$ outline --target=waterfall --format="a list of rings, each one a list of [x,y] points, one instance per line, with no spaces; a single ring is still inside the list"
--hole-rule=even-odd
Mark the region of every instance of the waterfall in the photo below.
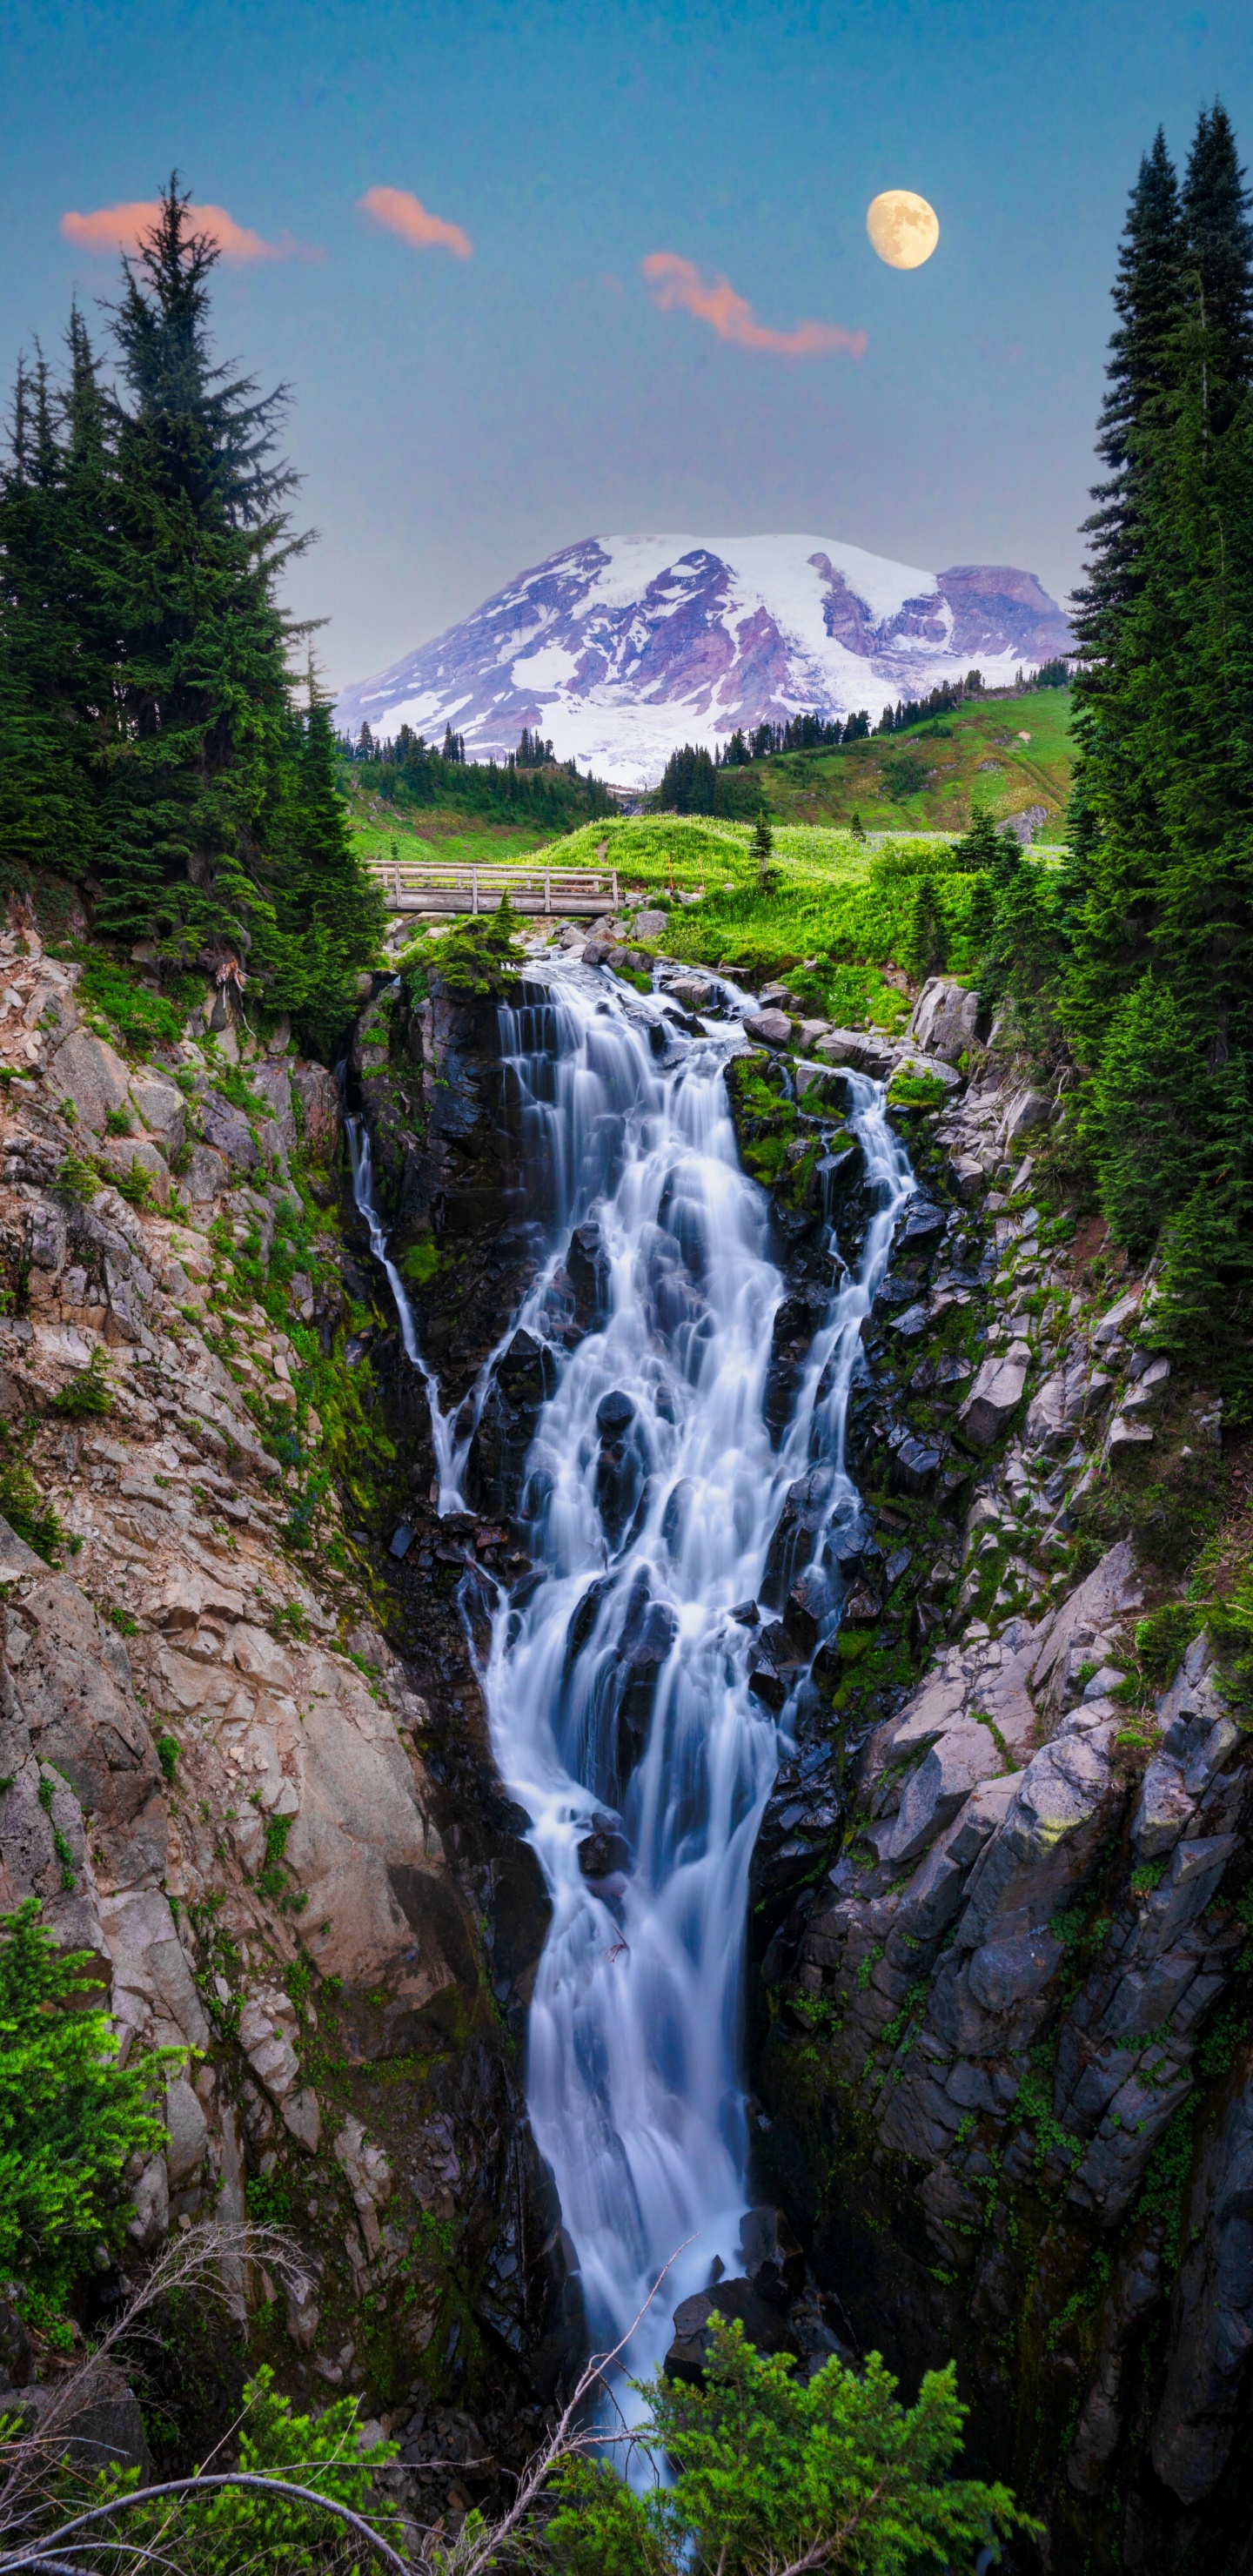
[[[483,1677],[498,1770],[524,1811],[554,1909],[529,2012],[528,2108],[578,2255],[592,2338],[603,2349],[630,2328],[664,2264],[677,2259],[625,2355],[637,2374],[662,2357],[676,2300],[708,2283],[715,2260],[735,2273],[748,2167],[740,2030],[749,1865],[789,1721],[749,1689],[770,1545],[791,1488],[805,1492],[809,1598],[821,1634],[839,1621],[841,1552],[861,1515],[844,1456],[848,1400],[865,1320],[887,1263],[895,1219],[915,1184],[875,1083],[846,1075],[872,1210],[855,1276],[831,1246],[832,1293],[777,1449],[762,1412],[773,1325],[785,1281],[770,1256],[767,1196],[742,1170],[722,1075],[743,1037],[733,1021],[693,1038],[606,974],[556,966],[520,1009],[500,1012],[507,1095],[526,1147],[544,1256],[517,1324],[550,1341],[556,1384],[538,1419],[521,1503],[533,1571],[495,1610]],[[598,1226],[599,1294],[591,1329],[571,1348],[561,1333],[562,1263],[575,1226]],[[395,1295],[407,1352],[422,1369],[405,1295],[370,1202],[368,1150],[360,1132],[352,1143],[358,1198]],[[458,1500],[467,1434],[457,1450],[431,1390],[444,1508]]]
[[[676,2299],[707,2284],[714,2259],[736,2272],[748,2153],[741,2068],[742,1977],[750,1858],[787,1725],[749,1691],[748,1659],[770,1543],[789,1486],[821,1467],[826,1524],[847,1525],[860,1509],[844,1463],[845,1418],[863,1323],[886,1265],[895,1217],[914,1184],[876,1084],[851,1075],[852,1116],[875,1206],[856,1277],[840,1272],[778,1452],[762,1417],[773,1320],[785,1283],[769,1255],[766,1195],[741,1169],[722,1073],[740,1030],[670,1040],[661,1063],[650,1045],[649,1010],[573,977],[529,1031],[523,1014],[504,1014],[502,1035],[549,1177],[554,1244],[589,1215],[598,1220],[606,1277],[597,1327],[558,1361],[558,1383],[538,1422],[523,1502],[535,1570],[520,1602],[499,1604],[484,1680],[500,1773],[526,1812],[554,1909],[530,2010],[528,2092],[533,2128],[557,2180],[566,2227],[577,2249],[593,2339],[612,2344],[633,2323],[662,2265],[679,2256],[627,2358],[637,2371],[661,2357]],[[539,1280],[521,1319],[542,1332],[552,1276]],[[831,1581],[827,1627],[838,1614],[838,1586]]]
[[[355,1203],[367,1226],[371,1249],[384,1271],[392,1293],[406,1357],[422,1377],[428,1398],[439,1491],[439,1508],[442,1513],[460,1508],[460,1472],[464,1463],[465,1443],[459,1450],[455,1436],[456,1415],[444,1415],[438,1379],[422,1356],[408,1295],[400,1273],[388,1255],[386,1229],[374,1199],[370,1139],[362,1118],[351,1114],[344,1118]]]

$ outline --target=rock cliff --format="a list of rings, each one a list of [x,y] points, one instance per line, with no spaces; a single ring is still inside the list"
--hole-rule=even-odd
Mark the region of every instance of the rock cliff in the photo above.
[[[60,1938],[93,1954],[124,2054],[170,2044],[186,2053],[166,2098],[170,2147],[132,2178],[134,2261],[203,2212],[277,2219],[299,2239],[306,2276],[284,2307],[255,2266],[230,2284],[251,2357],[270,2357],[292,2388],[361,2387],[401,2433],[411,2417],[421,2456],[481,2457],[529,2438],[560,2365],[561,2240],[551,2190],[528,2137],[495,1946],[505,1939],[495,1892],[513,1836],[474,1744],[440,1767],[441,1726],[459,1731],[454,1675],[467,1686],[461,1624],[433,1588],[422,1620],[426,1666],[444,1694],[435,1714],[384,1634],[392,1445],[375,1420],[358,1279],[339,1227],[339,1096],[329,1075],[282,1044],[263,1054],[206,1003],[188,1036],[135,1057],[76,996],[78,970],[46,954],[29,923],[0,942],[0,1242],[6,1283],[0,1325],[0,1569],[0,1907],[36,1895]],[[196,2438],[196,2402],[184,2388],[166,2408]],[[508,1931],[525,1973],[525,1903]],[[450,1811],[450,1769],[466,1791]]]

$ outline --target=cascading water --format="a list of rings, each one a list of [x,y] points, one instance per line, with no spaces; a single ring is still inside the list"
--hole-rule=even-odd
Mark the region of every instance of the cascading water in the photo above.
[[[518,1321],[545,1338],[570,1229],[595,1218],[601,1259],[598,1313],[575,1349],[552,1340],[557,1383],[538,1420],[522,1503],[534,1571],[496,1610],[483,1676],[498,1768],[525,1811],[554,1908],[530,2011],[528,2097],[535,2135],[555,2174],[566,2227],[577,2249],[593,2341],[614,2345],[640,2313],[663,2265],[678,2259],[625,2354],[636,2372],[661,2358],[675,2301],[708,2282],[714,2259],[736,2271],[748,2152],[739,2055],[749,1860],[789,1722],[750,1690],[750,1658],[771,1545],[789,1489],[804,1483],[809,1595],[820,1632],[839,1620],[839,1553],[861,1510],[844,1462],[845,1421],[862,1328],[886,1265],[895,1218],[915,1185],[874,1083],[849,1074],[849,1123],[861,1148],[871,1213],[855,1277],[832,1250],[833,1292],[777,1450],[762,1412],[774,1314],[785,1286],[767,1251],[768,1203],[741,1168],[722,1071],[741,1040],[735,1025],[690,1040],[668,1028],[663,1061],[649,1042],[658,1007],[580,969],[552,975],[546,996],[501,1016],[502,1047],[549,1253]],[[395,1294],[406,1348],[421,1368],[402,1283],[384,1253],[361,1136],[353,1144],[358,1196]],[[460,1450],[433,1404],[444,1506],[459,1498]]]
[[[458,1450],[455,1434],[455,1416],[446,1416],[441,1406],[439,1382],[422,1355],[407,1293],[400,1274],[388,1255],[387,1230],[375,1204],[370,1139],[361,1117],[349,1114],[345,1123],[355,1203],[367,1226],[372,1251],[385,1273],[394,1298],[405,1355],[422,1376],[428,1398],[439,1491],[439,1507],[442,1513],[460,1507],[460,1469],[464,1461],[464,1449]]]

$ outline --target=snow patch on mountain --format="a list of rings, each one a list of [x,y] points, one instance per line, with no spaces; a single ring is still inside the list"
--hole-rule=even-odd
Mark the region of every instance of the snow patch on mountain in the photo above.
[[[988,685],[1011,681],[1017,666],[1037,664],[1074,648],[1066,618],[1033,574],[1006,566],[964,565],[938,573],[889,561],[836,539],[802,535],[703,539],[684,536],[588,537],[521,575],[460,624],[342,696],[336,710],[340,730],[394,737],[401,725],[440,738],[447,723],[464,734],[468,756],[504,758],[526,725],[552,740],[556,754],[628,788],[654,784],[675,745],[691,740],[715,748],[735,730],[808,712],[831,717],[916,695],[979,666]]]

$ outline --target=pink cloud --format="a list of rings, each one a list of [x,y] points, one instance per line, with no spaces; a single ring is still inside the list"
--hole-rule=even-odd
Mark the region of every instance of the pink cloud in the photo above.
[[[726,278],[719,275],[708,283],[693,262],[669,251],[647,255],[641,265],[660,310],[682,309],[710,325],[724,342],[789,358],[802,358],[841,353],[860,359],[868,342],[866,332],[849,333],[841,326],[814,321],[802,321],[791,332],[780,332],[759,324],[748,301],[736,293]]]
[[[357,203],[381,227],[392,232],[415,248],[443,247],[460,259],[472,256],[472,243],[462,227],[431,214],[412,192],[375,185]]]
[[[70,243],[94,253],[136,253],[161,212],[158,200],[124,202],[87,213],[66,212],[60,219],[60,232]],[[239,224],[224,208],[206,203],[190,210],[194,231],[209,236],[227,261],[238,264],[287,258],[297,254],[298,246],[286,233],[276,242],[267,242],[253,230]]]

